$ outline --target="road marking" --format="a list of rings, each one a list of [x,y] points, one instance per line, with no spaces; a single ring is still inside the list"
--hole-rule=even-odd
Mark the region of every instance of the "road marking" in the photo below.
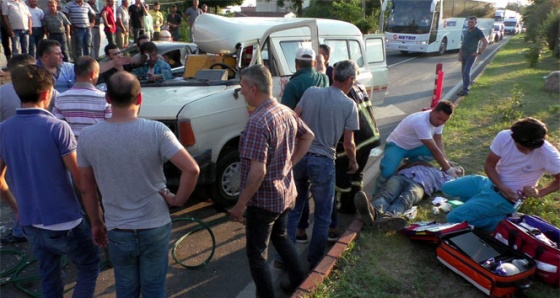
[[[389,117],[405,115],[405,113],[394,105],[390,105],[381,107],[374,106],[373,110],[375,119],[378,121],[381,119],[387,118]]]
[[[399,62],[394,64],[388,65],[388,69],[389,68],[396,66],[400,64],[402,64],[417,58],[418,57],[412,57],[414,58],[410,58]]]

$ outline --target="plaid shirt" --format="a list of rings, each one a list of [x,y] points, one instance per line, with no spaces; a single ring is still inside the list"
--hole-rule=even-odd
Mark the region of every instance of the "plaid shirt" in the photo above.
[[[280,213],[294,204],[297,193],[293,179],[291,158],[294,153],[297,139],[310,131],[301,119],[289,108],[280,104],[274,99],[270,99],[256,108],[250,117],[245,129],[241,136],[239,148],[241,161],[241,189],[245,188],[250,167],[251,159],[266,164],[266,174],[258,191],[249,201],[248,205],[258,207],[273,212]]]

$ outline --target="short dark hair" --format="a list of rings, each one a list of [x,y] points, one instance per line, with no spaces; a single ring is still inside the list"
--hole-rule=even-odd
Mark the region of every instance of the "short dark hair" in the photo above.
[[[330,56],[331,50],[330,46],[329,46],[326,44],[322,44],[318,47],[321,49],[323,49],[326,53],[326,54]]]
[[[149,37],[146,35],[142,34],[141,36],[140,34],[136,40],[136,44],[139,44],[140,40],[145,40],[143,39],[149,40]]]
[[[539,120],[531,117],[527,117],[529,118],[524,118],[517,121],[512,125],[510,129],[512,132],[511,136],[514,141],[524,147],[531,149],[535,149],[541,147],[546,139],[547,138],[548,130],[545,124]]]
[[[44,68],[34,65],[22,65],[24,66],[16,67],[11,73],[12,80],[15,91],[22,103],[38,103],[40,98],[40,94],[54,87],[54,78],[52,74]]]
[[[108,44],[104,49],[104,51],[107,58],[109,55],[109,50],[116,49],[118,49],[118,46],[115,44]]]
[[[157,1],[153,3],[154,7],[156,5],[160,5],[159,1]]]
[[[52,48],[56,46],[61,47],[60,43],[58,41],[49,39],[44,39],[40,41],[37,48],[37,53],[38,57],[42,57],[43,55],[51,52]]]
[[[152,42],[145,42],[147,43],[143,43],[140,47],[140,52],[143,54],[148,53],[157,52],[157,46]]]
[[[97,65],[98,65],[97,61],[93,58],[89,56],[80,56],[74,63],[74,72],[76,77],[81,77],[90,73],[95,70],[96,66]]]
[[[107,82],[107,92],[106,94],[111,101],[111,105],[118,107],[127,107],[133,105],[141,91],[140,83],[137,78],[133,75],[125,71],[119,71],[114,73]]]
[[[472,20],[477,21],[477,17],[473,16],[471,16],[467,19],[470,20]]]
[[[448,115],[452,115],[455,107],[450,101],[446,100],[440,100],[434,109],[435,112],[443,112]]]
[[[35,64],[35,60],[31,55],[27,54],[19,54],[11,57],[8,63],[8,70],[11,71],[20,66],[28,65],[32,65]]]

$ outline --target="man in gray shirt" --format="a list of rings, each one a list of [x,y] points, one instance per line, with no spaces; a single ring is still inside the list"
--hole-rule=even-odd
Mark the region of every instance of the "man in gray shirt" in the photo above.
[[[199,15],[203,14],[203,12],[199,7],[198,9],[199,1],[200,0],[193,0],[193,6],[190,7],[186,9],[185,14],[185,18],[188,23],[190,30],[190,42],[194,42],[193,33],[192,27],[196,19]]]
[[[355,130],[359,129],[358,111],[355,102],[346,96],[356,79],[358,72],[358,66],[353,62],[348,60],[336,63],[333,75],[334,81],[332,86],[325,88],[312,87],[306,90],[295,110],[316,135],[308,152],[294,168],[294,178],[298,194],[295,207],[289,214],[288,225],[288,234],[294,242],[296,231],[305,201],[309,198],[308,193],[309,185],[315,204],[315,221],[307,258],[312,268],[316,266],[323,256],[327,239],[334,199],[336,146],[340,138],[344,135],[343,145],[349,159],[349,173],[357,172],[356,149],[353,136]]]
[[[115,268],[116,297],[139,297],[141,292],[143,297],[165,297],[165,288],[171,227],[171,221],[168,206],[180,206],[186,202],[196,185],[199,171],[197,163],[184,148],[170,129],[160,122],[137,118],[142,99],[139,80],[129,72],[119,71],[112,76],[107,83],[107,99],[112,105],[112,117],[106,121],[86,128],[82,131],[78,148],[78,163],[82,185],[82,195],[85,209],[91,221],[92,233],[95,244],[104,247],[108,245],[110,258]],[[164,160],[169,160],[181,170],[180,184],[176,196],[166,188],[166,181],[163,171]],[[102,213],[97,196],[97,186],[103,198],[104,214]]]

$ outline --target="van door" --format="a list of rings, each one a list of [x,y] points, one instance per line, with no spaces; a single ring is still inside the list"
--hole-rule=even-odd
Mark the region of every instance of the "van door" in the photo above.
[[[372,34],[363,36],[366,50],[366,67],[372,74],[373,83],[370,95],[371,102],[381,102],[384,100],[388,85],[388,75],[389,73],[387,65],[385,47],[385,40],[383,34]]]
[[[271,28],[265,32],[259,42],[260,54],[259,52],[260,61],[252,61],[251,65],[260,64],[264,64],[271,70],[273,81],[273,96],[280,100],[283,88],[289,79],[293,72],[288,69],[285,62],[289,59],[294,59],[296,50],[292,53],[284,53],[281,47],[277,47],[271,40],[276,39],[282,40],[282,36],[295,36],[301,39],[301,44],[310,43],[315,52],[318,52],[319,45],[318,32],[318,27],[315,19],[303,20],[298,22],[278,25]],[[285,31],[290,31],[288,35]]]

